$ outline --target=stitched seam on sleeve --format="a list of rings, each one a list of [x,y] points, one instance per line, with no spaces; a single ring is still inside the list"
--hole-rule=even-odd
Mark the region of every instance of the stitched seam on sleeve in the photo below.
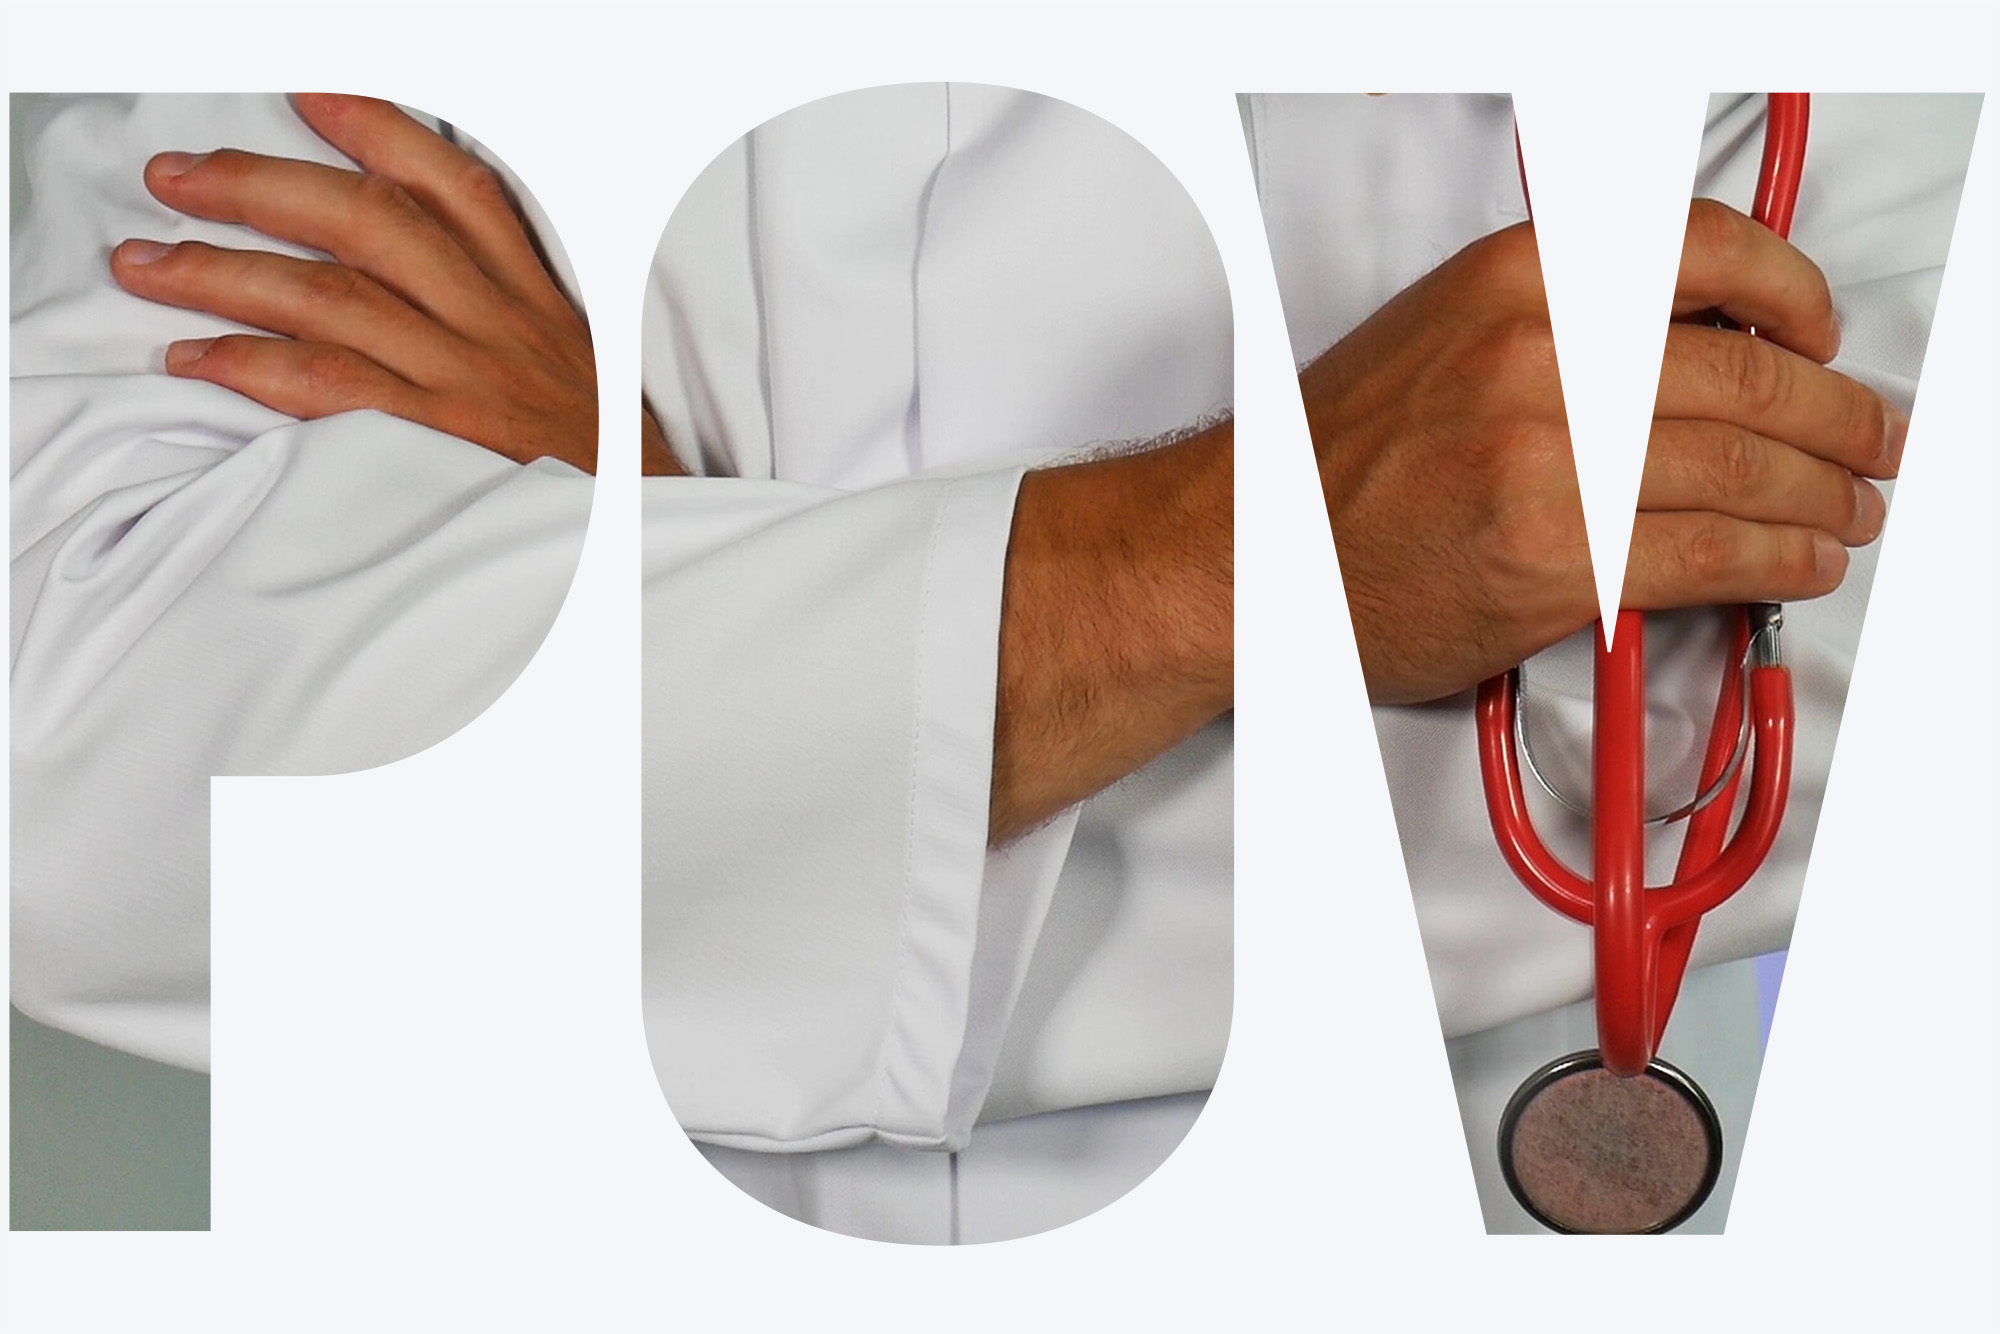
[[[920,887],[916,882],[919,809],[927,776],[924,760],[926,752],[928,661],[934,593],[942,535],[959,483],[946,483],[939,496],[925,548],[923,582],[916,623],[915,650],[917,654],[908,767],[910,783],[906,806],[897,957],[876,1076],[878,1088],[874,1118],[878,1134],[884,1130],[894,1084],[891,1077],[892,1060],[909,1043],[903,1011],[912,955],[912,912]],[[917,414],[916,429],[920,440],[922,391],[919,330],[920,264],[929,224],[929,211],[937,180],[952,154],[951,93],[948,83],[941,89],[944,113],[943,144],[923,191],[916,253],[911,268],[912,334],[912,409]]]
[[[891,1087],[889,1069],[892,1053],[902,1039],[902,1008],[911,950],[911,908],[918,887],[915,883],[918,808],[924,773],[922,764],[926,727],[926,673],[920,669],[915,676],[911,738],[908,766],[910,780],[905,815],[905,843],[895,976],[877,1072],[878,1095],[873,1120],[879,1132],[885,1122]],[[919,601],[916,642],[920,655],[928,637],[939,545],[957,483],[947,483],[936,509],[925,548],[924,579]]]

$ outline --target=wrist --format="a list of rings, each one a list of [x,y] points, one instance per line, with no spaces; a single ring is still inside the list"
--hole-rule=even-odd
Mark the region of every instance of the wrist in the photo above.
[[[1002,618],[996,733],[993,833],[1001,841],[1133,772],[1233,706],[1233,429],[1227,423],[1182,441],[1142,453],[1032,472],[1023,480],[1009,552]]]

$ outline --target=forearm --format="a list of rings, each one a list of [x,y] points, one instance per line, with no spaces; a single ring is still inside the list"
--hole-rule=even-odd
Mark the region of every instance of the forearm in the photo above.
[[[1233,706],[1233,424],[1225,423],[1183,441],[1142,453],[1031,472],[1022,481],[1007,559],[1000,640],[998,693],[989,839],[997,846],[1133,772]]]

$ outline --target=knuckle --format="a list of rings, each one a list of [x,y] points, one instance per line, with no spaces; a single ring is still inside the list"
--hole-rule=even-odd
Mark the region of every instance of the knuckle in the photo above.
[[[1531,584],[1549,560],[1553,547],[1544,507],[1530,500],[1524,503],[1499,506],[1489,532],[1489,567],[1516,584]]]
[[[449,434],[474,442],[499,453],[513,458],[517,440],[522,437],[515,424],[517,413],[504,406],[472,400],[460,399],[438,406],[434,425]]]
[[[1688,253],[1701,255],[1711,263],[1734,269],[1746,259],[1750,238],[1743,225],[1746,220],[1741,213],[1715,200],[1703,198],[1691,201],[1684,244]]]
[[[509,193],[497,172],[485,164],[467,157],[456,183],[456,192],[476,209],[486,211],[497,209],[511,212],[512,204]]]
[[[1809,326],[1823,342],[1823,356],[1818,358],[1823,361],[1837,355],[1839,343],[1838,324],[1831,287],[1822,269],[1808,257],[1800,256],[1805,260],[1807,289],[1802,297],[1802,307]]]
[[[1843,377],[1838,382],[1839,388],[1836,430],[1838,439],[1845,445],[1845,457],[1860,465],[1871,464],[1884,445],[1884,413],[1881,401],[1873,392],[1856,382]]]
[[[371,214],[393,217],[408,217],[422,212],[421,207],[405,187],[392,179],[371,173],[359,174],[354,188],[358,207]]]
[[[1590,585],[1587,543],[1582,536],[1580,511],[1532,501],[1496,514],[1477,557],[1477,587],[1517,614],[1522,607],[1561,605],[1577,600],[1576,594]]]
[[[1517,313],[1503,316],[1488,323],[1479,339],[1468,349],[1466,368],[1474,388],[1484,398],[1510,401],[1535,388],[1550,392],[1556,388],[1555,349],[1551,326],[1540,314]]]
[[[1806,318],[1826,326],[1825,332],[1831,336],[1835,313],[1831,287],[1823,269],[1815,259],[1782,239],[1780,244],[1794,269],[1795,281],[1791,294]]]
[[[1482,249],[1495,263],[1511,269],[1527,262],[1536,262],[1537,257],[1535,232],[1531,222],[1507,227],[1491,234],[1482,245]]]
[[[1493,495],[1508,501],[1523,497],[1541,498],[1551,494],[1569,494],[1559,479],[1573,467],[1566,433],[1554,424],[1526,416],[1499,423],[1491,430],[1483,456],[1485,483]]]
[[[473,404],[462,398],[453,397],[442,400],[433,407],[425,424],[450,435],[492,448],[491,433],[487,419]]]
[[[1700,589],[1714,585],[1731,571],[1738,558],[1737,544],[1728,529],[1719,522],[1711,520],[1694,525],[1679,548],[1678,553],[1681,572],[1693,588]]]
[[[1487,554],[1493,568],[1521,587],[1538,585],[1569,563],[1569,554],[1582,530],[1582,513],[1575,491],[1565,480],[1569,463],[1566,437],[1539,425],[1499,431],[1484,459],[1483,475],[1476,484],[1486,509]]]
[[[315,263],[305,271],[301,287],[301,296],[304,303],[317,306],[338,306],[355,302],[362,294],[363,283],[360,275],[354,270],[342,265],[327,263]]]
[[[468,350],[462,372],[464,383],[477,388],[477,396],[482,396],[491,401],[503,401],[509,396],[520,391],[523,373],[511,360],[492,348],[477,345]]]
[[[1482,287],[1493,288],[1519,296],[1531,293],[1535,299],[1541,300],[1542,284],[1537,243],[1533,223],[1522,223],[1493,233],[1469,245],[1459,254],[1472,280]]]
[[[516,406],[538,403],[547,397],[549,386],[533,358],[511,356],[497,350],[485,349],[476,353],[465,369],[462,390],[465,397],[486,412],[504,414]]]
[[[528,402],[535,394],[536,386],[531,383],[531,375],[525,366],[506,359],[495,359],[486,371],[485,380],[495,402],[504,405]]]
[[[1719,496],[1737,496],[1758,492],[1768,476],[1767,457],[1758,440],[1750,432],[1738,429],[1725,429],[1711,454],[1712,477]]]
[[[330,345],[314,345],[305,348],[297,369],[301,388],[314,398],[344,404],[352,400],[359,381],[356,365],[344,350]]]
[[[1779,406],[1783,393],[1778,361],[1768,344],[1750,335],[1732,334],[1722,341],[1718,370],[1723,382],[1722,388],[1738,406],[1758,416],[1768,414]]]
[[[550,360],[559,355],[559,343],[534,312],[510,301],[506,303],[495,313],[489,336],[491,343],[487,355],[495,367],[512,363],[524,355]],[[501,349],[514,349],[506,353]]]
[[[1521,374],[1554,375],[1556,363],[1552,327],[1548,320],[1537,314],[1517,314],[1504,320],[1493,330],[1498,353],[1508,367]]]

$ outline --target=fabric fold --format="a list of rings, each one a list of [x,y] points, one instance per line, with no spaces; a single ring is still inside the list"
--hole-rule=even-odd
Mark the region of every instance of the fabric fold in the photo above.
[[[683,511],[703,509],[717,482],[668,481],[647,490],[645,750],[646,880],[644,963],[648,1038],[659,1080],[684,1128],[706,1142],[743,1147],[826,1148],[878,1139],[922,1148],[945,1145],[955,1074],[964,1049],[986,853],[1001,579],[1019,471],[904,482],[855,495],[787,484],[734,483],[742,537],[706,541],[693,559],[681,559]]]
[[[1090,802],[994,853],[986,849],[1001,594],[1018,468],[1112,442],[1145,442],[1228,407],[1228,298],[1212,241],[1172,174],[1113,126],[1053,100],[998,87],[929,84],[872,89],[807,104],[757,128],[711,163],[677,206],[657,250],[645,311],[647,400],[697,478],[649,479],[646,490],[646,1009],[655,1067],[681,1125],[705,1145],[793,1152],[863,1144],[955,1150],[983,1117],[1208,1088],[1228,1029],[1227,734],[1138,783],[1180,826],[1092,818]],[[1037,973],[1055,911],[1091,919],[1092,962],[1059,948]],[[1177,872],[1192,844],[1225,855],[1195,857],[1207,894],[1187,893]],[[1186,993],[1200,1023],[1152,1022]],[[1163,935],[1178,940],[1175,975],[1154,965]],[[1094,831],[1081,871],[1072,853],[1077,829]]]
[[[146,194],[140,171],[155,151],[227,146],[351,167],[278,96],[29,96],[18,104],[29,197],[12,240],[11,423],[12,986],[14,1003],[35,1019],[104,1044],[195,1070],[208,1067],[210,775],[337,773],[398,760],[448,736],[495,701],[533,656],[569,589],[590,507],[592,479],[552,460],[522,467],[472,443],[370,411],[299,423],[218,386],[163,375],[160,350],[173,339],[237,331],[240,325],[134,298],[111,282],[106,256],[127,235],[304,253],[236,227],[176,215]],[[560,271],[560,246],[541,238]]]
[[[1209,1087],[1228,1015],[1227,731],[1142,781],[1150,800],[1093,822],[1090,802],[996,852],[986,848],[1002,586],[1019,468],[1110,442],[1151,440],[1228,405],[1228,303],[1218,258],[1185,193],[1157,161],[1114,128],[1065,104],[1004,88],[931,84],[872,89],[808,104],[760,126],[716,159],[679,202],[657,250],[645,311],[646,398],[696,477],[646,483],[646,1014],[656,1072],[683,1127],[705,1145],[793,1152],[859,1145],[956,1150],[983,1118]],[[1091,919],[1092,962],[1058,948],[1037,972],[1052,912]],[[1195,855],[1206,897],[1177,876],[1192,844],[1224,856]],[[1200,1023],[1153,1022],[1187,994]],[[1163,935],[1179,941],[1175,974],[1154,966]],[[1178,826],[1130,816],[1172,805]],[[1092,855],[1073,857],[1078,829],[1092,830]]]

